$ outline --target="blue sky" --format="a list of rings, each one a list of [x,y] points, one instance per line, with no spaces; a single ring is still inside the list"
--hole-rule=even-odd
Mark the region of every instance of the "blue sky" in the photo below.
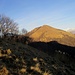
[[[46,24],[47,24],[56,28],[62,29],[75,28],[75,0],[0,0],[0,14],[4,14],[12,19],[19,24],[19,27],[20,29],[24,28],[28,30],[29,31],[35,28],[36,27]]]

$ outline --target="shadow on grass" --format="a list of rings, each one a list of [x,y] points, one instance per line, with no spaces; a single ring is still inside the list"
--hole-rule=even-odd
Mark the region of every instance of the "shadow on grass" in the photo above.
[[[47,54],[51,55],[55,53],[56,52],[60,52],[60,53],[69,55],[73,57],[75,57],[74,54],[75,56],[75,47],[73,47],[61,44],[56,41],[53,41],[49,42],[45,43],[47,42],[32,42],[27,45],[29,45],[37,49],[47,53]]]

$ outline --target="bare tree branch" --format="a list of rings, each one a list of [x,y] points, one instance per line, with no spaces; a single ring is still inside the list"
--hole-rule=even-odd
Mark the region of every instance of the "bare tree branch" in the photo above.
[[[18,24],[13,21],[13,20],[8,17],[7,17],[4,15],[0,15],[0,23],[2,26],[3,33],[9,33],[9,32],[17,34],[19,30],[18,31],[19,27],[18,29]]]

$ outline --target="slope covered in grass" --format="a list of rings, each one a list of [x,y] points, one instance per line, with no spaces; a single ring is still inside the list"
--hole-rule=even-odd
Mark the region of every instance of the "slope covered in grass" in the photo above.
[[[31,40],[38,42],[36,41],[40,42],[38,41],[45,42],[56,41],[62,44],[64,44],[70,46],[75,46],[75,35],[72,34],[68,32],[58,29],[51,27],[47,25],[44,25],[40,27],[34,29],[25,35],[31,38],[33,39]]]
[[[74,75],[75,73],[75,61],[69,57],[66,56],[59,53],[55,54],[56,55],[52,57],[45,53],[41,51],[31,47],[27,45],[21,44],[23,43],[13,42],[13,40],[10,40],[0,39],[0,75]]]

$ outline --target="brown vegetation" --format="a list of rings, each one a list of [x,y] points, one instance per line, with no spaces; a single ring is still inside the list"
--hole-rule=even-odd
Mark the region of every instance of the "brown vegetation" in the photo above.
[[[38,41],[43,42],[57,41],[62,44],[68,45],[71,46],[75,46],[75,35],[72,34],[68,32],[54,28],[46,25],[36,28],[30,32],[25,35],[28,36],[28,37],[33,39],[33,41],[40,42]]]

